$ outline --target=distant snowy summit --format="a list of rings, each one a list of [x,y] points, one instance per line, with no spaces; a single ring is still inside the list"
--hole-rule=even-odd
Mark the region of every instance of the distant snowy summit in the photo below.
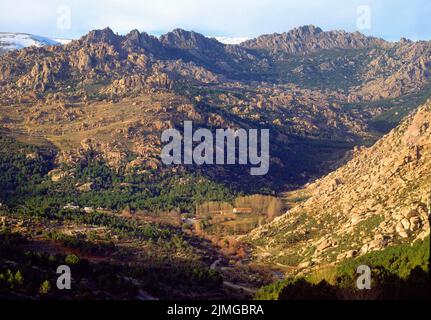
[[[53,45],[63,45],[68,43],[73,40],[67,39],[63,39],[44,37],[26,33],[0,32],[0,54],[9,51],[14,50],[18,50],[27,47],[34,46],[39,47]],[[233,37],[218,36],[212,37],[222,43],[227,44],[234,45],[239,44],[248,40],[250,38],[242,37]]]
[[[50,45],[60,45],[65,44],[71,41],[66,39],[55,39],[23,33],[0,32],[0,51],[7,51],[20,49],[31,46],[35,46],[40,47]]]
[[[249,40],[250,40],[250,38],[242,37],[228,37],[216,36],[215,39],[224,44],[236,45],[246,41]]]

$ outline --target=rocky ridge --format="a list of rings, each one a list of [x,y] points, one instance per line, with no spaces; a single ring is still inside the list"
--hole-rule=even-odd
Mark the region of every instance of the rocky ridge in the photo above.
[[[154,130],[149,134],[154,123],[169,123],[175,127],[183,119],[194,119],[219,126],[271,128],[275,150],[270,150],[277,167],[289,176],[289,182],[302,183],[328,172],[328,162],[337,162],[353,145],[375,140],[379,135],[370,124],[374,118],[387,112],[393,112],[400,119],[404,113],[397,110],[407,98],[413,101],[419,100],[429,86],[430,42],[403,41],[392,43],[358,34],[339,31],[325,32],[313,26],[297,28],[283,35],[272,35],[235,45],[226,45],[197,33],[177,29],[159,38],[134,30],[123,36],[116,34],[109,28],[91,31],[80,39],[63,46],[31,47],[5,54],[0,59],[0,119],[2,127],[12,134],[17,133],[49,142],[68,155],[59,159],[74,159],[82,157],[81,141],[102,139],[97,148],[107,158],[116,158],[108,162],[117,168],[127,165],[129,157],[141,156],[133,144],[139,140],[149,144],[143,149],[153,150],[149,156],[153,167],[158,147],[153,140],[161,130]],[[183,113],[176,103],[170,107],[172,99],[193,107],[193,111]],[[129,141],[128,132],[136,132],[135,141]],[[147,133],[137,128],[148,127]],[[104,142],[109,135],[109,143]]]
[[[331,49],[335,48],[352,49],[376,47],[391,47],[392,44],[381,39],[371,37],[367,37],[358,32],[352,33],[348,33],[344,31],[334,31],[324,32],[321,28],[311,25],[307,26],[303,26],[281,34],[272,34],[259,36],[255,39],[249,40],[241,44],[243,46],[247,48],[265,50],[275,55],[298,54],[304,54],[317,51],[324,49]]]

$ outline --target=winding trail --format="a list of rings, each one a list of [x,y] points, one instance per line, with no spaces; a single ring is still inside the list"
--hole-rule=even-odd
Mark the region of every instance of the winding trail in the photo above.
[[[253,288],[244,286],[242,285],[238,285],[228,281],[223,281],[223,285],[228,288],[233,289],[238,291],[242,291],[250,294],[253,295],[257,292],[257,290]],[[210,267],[211,270],[219,270],[218,267],[218,266],[222,260],[222,259],[219,258],[212,263]]]

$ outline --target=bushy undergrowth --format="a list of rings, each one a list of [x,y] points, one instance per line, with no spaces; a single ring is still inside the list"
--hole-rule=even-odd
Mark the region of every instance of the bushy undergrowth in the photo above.
[[[412,245],[405,244],[387,248],[385,250],[373,252],[357,258],[344,261],[334,268],[321,272],[317,271],[309,276],[300,278],[293,278],[277,282],[261,288],[254,297],[258,300],[292,300],[303,299],[307,300],[322,299],[398,299],[429,298],[431,293],[430,288],[429,275],[430,253],[430,240],[429,235],[425,240],[416,242]],[[357,274],[356,270],[359,265],[368,265],[372,271],[372,283],[371,290],[360,291],[356,287]]]

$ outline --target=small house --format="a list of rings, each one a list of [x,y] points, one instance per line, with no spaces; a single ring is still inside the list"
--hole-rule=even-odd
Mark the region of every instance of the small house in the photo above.
[[[91,207],[84,207],[84,212],[88,214],[94,213],[96,211]]]
[[[63,209],[70,210],[78,210],[81,208],[78,206],[76,206],[72,204],[68,204],[64,206]]]
[[[233,213],[238,214],[249,214],[253,213],[253,209],[251,208],[234,208],[233,211]]]

